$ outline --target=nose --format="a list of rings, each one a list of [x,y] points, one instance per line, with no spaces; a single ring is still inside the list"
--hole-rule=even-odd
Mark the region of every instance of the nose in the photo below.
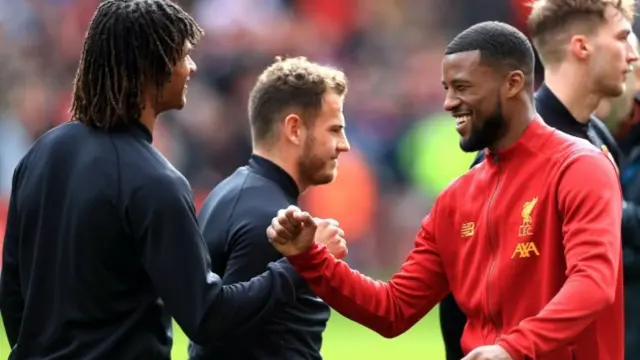
[[[457,97],[453,96],[452,96],[450,91],[447,91],[447,92],[443,106],[443,109],[448,112],[452,111],[460,105],[460,101]]]
[[[630,41],[627,41],[627,62],[630,64],[635,62],[639,60],[639,55],[637,51],[635,46],[632,45]]]
[[[194,62],[190,56],[188,58],[188,62],[190,73],[190,75],[193,75],[196,71],[197,73],[197,66],[195,62]]]
[[[350,144],[345,134],[339,142],[338,141],[338,146],[337,148],[338,152],[342,153],[343,152],[349,152],[350,150]]]

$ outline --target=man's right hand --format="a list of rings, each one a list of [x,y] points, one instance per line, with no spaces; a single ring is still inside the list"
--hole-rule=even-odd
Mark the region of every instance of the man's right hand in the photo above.
[[[271,244],[285,257],[292,256],[305,252],[312,248],[315,242],[315,237],[318,226],[311,215],[295,206],[290,206],[285,210],[279,210],[277,216],[273,219],[271,224],[267,229],[267,235]]]

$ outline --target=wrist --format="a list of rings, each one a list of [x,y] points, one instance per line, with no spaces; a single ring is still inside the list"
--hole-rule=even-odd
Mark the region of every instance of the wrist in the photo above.
[[[508,353],[512,360],[525,360],[525,357],[510,344],[507,339],[501,338],[495,343],[495,344],[500,347],[507,353]]]
[[[298,253],[289,255],[284,255],[287,259],[293,266],[297,268],[302,267],[308,264],[313,262],[316,258],[321,257],[323,253],[328,252],[327,248],[324,244],[314,243],[311,247]]]

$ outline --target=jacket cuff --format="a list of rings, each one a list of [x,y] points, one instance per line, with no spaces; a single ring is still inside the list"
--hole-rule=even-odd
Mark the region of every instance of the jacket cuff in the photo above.
[[[526,357],[511,344],[508,339],[503,338],[499,338],[496,342],[496,344],[506,350],[507,354],[508,352],[510,356],[513,360],[526,360]]]
[[[290,292],[285,292],[287,301],[292,301],[297,299],[296,291],[300,286],[306,285],[306,281],[302,277],[290,263],[285,259],[281,259],[269,265],[274,271],[284,273],[286,279],[288,280]]]
[[[324,244],[315,243],[308,251],[295,255],[287,257],[287,259],[295,269],[302,272],[307,269],[311,269],[316,270],[319,263],[323,261],[328,250]]]

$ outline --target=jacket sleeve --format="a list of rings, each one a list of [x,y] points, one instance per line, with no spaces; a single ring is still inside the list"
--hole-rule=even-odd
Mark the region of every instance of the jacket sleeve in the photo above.
[[[4,242],[3,249],[3,253],[2,272],[0,278],[0,311],[8,341],[12,348],[17,342],[21,324],[25,303],[23,298],[19,273],[19,247],[20,243],[19,234],[18,211],[17,207],[18,175],[20,167],[19,165],[14,172]]]
[[[632,201],[623,201],[622,226],[622,244],[635,250],[636,252],[640,250],[640,206]]]
[[[369,328],[388,338],[398,336],[410,328],[435,306],[449,291],[449,286],[440,257],[436,248],[434,236],[435,209],[424,220],[415,240],[415,246],[398,273],[393,276],[389,282],[376,281],[351,269],[345,262],[335,259],[323,245],[316,244],[310,251],[289,258],[290,262],[307,281],[312,290],[330,306],[344,316]]]
[[[180,189],[172,180],[159,179],[132,194],[127,211],[130,225],[137,239],[143,265],[169,312],[191,340],[198,344],[206,344],[226,333],[250,324],[255,316],[274,303],[289,303],[295,299],[294,285],[302,280],[290,264],[285,260],[269,264],[265,272],[247,282],[224,286],[220,277],[210,270],[210,261],[205,243],[199,229],[192,198],[189,191]],[[268,292],[270,297],[260,296]]]
[[[496,342],[510,353],[514,360],[539,357],[571,342],[595,319],[599,312],[615,301],[620,271],[621,249],[620,229],[622,204],[621,192],[616,172],[610,160],[600,153],[592,152],[575,153],[565,163],[561,172],[558,188],[558,208],[563,221],[562,227],[567,280],[555,297],[535,316],[524,320]]]
[[[269,242],[266,234],[266,230],[279,209],[284,208],[289,205],[283,202],[280,197],[269,194],[260,195],[258,190],[254,194],[252,189],[248,189],[246,195],[253,199],[250,203],[239,199],[242,204],[236,206],[234,211],[242,215],[231,216],[230,219],[238,218],[239,223],[231,225],[225,253],[221,255],[227,259],[222,281],[224,285],[230,285],[248,281],[264,272],[272,262],[276,262],[283,258]],[[225,335],[236,334],[254,329],[267,318],[287,303],[275,301],[270,288],[263,288],[263,292],[257,292],[252,295],[256,301],[262,299],[266,305],[253,315],[250,321],[240,327],[234,328],[232,332],[226,332]],[[208,223],[202,229],[214,229],[217,219],[207,217],[202,220]],[[220,246],[212,246],[213,236],[209,236],[206,230],[202,232],[210,249],[220,249]],[[298,285],[306,287],[305,281],[300,281]],[[219,258],[222,256],[216,256],[211,252],[212,258]],[[261,199],[257,203],[255,199]]]

